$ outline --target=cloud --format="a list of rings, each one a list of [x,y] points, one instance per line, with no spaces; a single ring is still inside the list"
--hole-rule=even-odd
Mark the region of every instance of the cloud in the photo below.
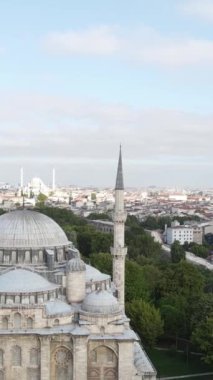
[[[119,41],[113,29],[106,26],[100,26],[100,27],[77,31],[57,32],[48,34],[44,39],[43,44],[46,49],[50,52],[58,54],[77,55],[110,55],[114,54],[117,50],[119,46]]]
[[[201,19],[208,21],[213,21],[213,4],[212,0],[186,0],[180,4],[178,6],[180,10],[186,14],[191,16],[195,16]]]
[[[175,110],[134,108],[125,104],[116,104],[104,103],[89,99],[76,99],[58,96],[46,96],[32,93],[26,94],[9,95],[0,93],[0,161],[1,179],[7,178],[12,182],[18,171],[17,165],[23,166],[35,174],[50,178],[52,164],[59,168],[57,175],[62,183],[68,183],[102,185],[113,185],[114,175],[117,164],[117,155],[120,143],[122,143],[124,152],[127,181],[129,185],[137,185],[142,183],[171,183],[172,179],[181,185],[182,173],[186,182],[199,181],[199,177],[206,171],[206,177],[209,182],[209,167],[213,162],[212,142],[213,138],[213,115],[202,115]]]
[[[0,146],[0,157],[13,155],[15,161],[19,156],[34,160],[41,159],[49,159],[62,160],[75,159],[110,160],[112,156],[112,150],[117,148],[121,141],[125,146],[130,160],[169,159],[173,157],[176,162],[184,157],[194,162],[201,157],[213,157],[212,147],[213,131],[212,127],[213,115],[201,115],[186,113],[181,111],[169,110],[135,108],[122,104],[111,104],[88,100],[79,100],[68,98],[27,94],[29,95],[5,96],[0,97],[0,131],[1,135]]]
[[[73,56],[83,55],[88,56],[110,57],[125,61],[143,65],[153,65],[171,67],[178,67],[196,65],[209,65],[213,63],[213,41],[200,39],[171,37],[164,36],[152,28],[144,27],[138,30],[126,32],[119,27],[101,26],[100,27],[77,31],[58,32],[50,33],[43,38],[43,47],[49,53],[60,55]]]

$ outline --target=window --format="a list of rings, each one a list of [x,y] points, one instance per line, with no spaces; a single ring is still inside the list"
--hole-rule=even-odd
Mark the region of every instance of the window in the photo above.
[[[27,317],[27,328],[31,329],[32,327],[33,329],[33,320],[30,316],[28,319]]]
[[[3,367],[4,363],[4,353],[2,349],[0,349],[0,366]]]
[[[4,329],[8,329],[8,318],[7,317],[3,317],[2,322],[2,328]]]
[[[14,328],[21,328],[21,315],[19,313],[15,313],[14,316]]]
[[[16,345],[16,347],[15,345],[12,349],[12,365],[15,366],[21,366],[21,360],[22,362],[21,353],[21,349],[20,347]]]
[[[56,319],[54,321],[54,326],[59,326],[59,321],[60,320]]]
[[[38,366],[39,364],[39,354],[38,349],[34,348],[33,347],[30,351],[30,364],[34,366]]]

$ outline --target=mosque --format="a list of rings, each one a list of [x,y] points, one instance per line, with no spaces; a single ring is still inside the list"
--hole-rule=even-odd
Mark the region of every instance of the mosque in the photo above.
[[[109,276],[86,264],[81,260],[79,252],[67,238],[62,229],[50,218],[37,212],[28,210],[16,210],[0,216],[0,380],[140,380],[156,380],[156,372],[140,343],[137,335],[131,328],[124,309],[124,278],[126,249],[124,239],[126,214],[124,208],[124,192],[121,151],[120,152],[115,190],[114,233],[114,242],[111,252],[113,259],[113,283]]]

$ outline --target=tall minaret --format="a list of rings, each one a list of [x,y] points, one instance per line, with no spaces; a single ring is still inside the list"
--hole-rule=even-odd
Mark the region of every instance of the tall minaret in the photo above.
[[[125,236],[125,223],[127,215],[124,209],[124,189],[123,178],[122,159],[121,146],[120,151],[118,165],[116,182],[115,191],[115,206],[113,218],[114,224],[114,247],[110,249],[113,256],[113,280],[116,290],[118,301],[122,309],[124,310],[125,300],[125,257],[127,253],[127,247],[125,247],[124,234]]]
[[[20,192],[22,193],[23,192],[24,184],[24,178],[23,167],[21,167],[20,172]]]
[[[52,191],[55,191],[55,168],[53,168],[52,173]]]

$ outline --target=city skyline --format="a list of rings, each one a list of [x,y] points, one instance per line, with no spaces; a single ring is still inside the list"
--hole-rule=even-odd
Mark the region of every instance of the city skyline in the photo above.
[[[213,187],[213,182],[210,175],[213,164],[213,156],[211,144],[213,133],[212,125],[213,119],[211,96],[213,81],[213,37],[212,33],[213,13],[213,3],[206,0],[169,1],[164,0],[163,5],[155,0],[149,2],[133,0],[129,10],[129,4],[119,1],[115,3],[111,0],[104,4],[94,1],[88,3],[83,0],[74,5],[67,0],[29,3],[25,0],[18,2],[13,0],[0,5],[0,69],[2,74],[0,80],[0,172],[2,181],[17,183],[22,165],[29,178],[37,175],[45,181],[51,177],[51,170],[55,166],[58,184],[66,184],[104,186],[113,187],[113,176],[119,144],[122,143],[125,175],[125,187],[160,186],[180,186]]]

